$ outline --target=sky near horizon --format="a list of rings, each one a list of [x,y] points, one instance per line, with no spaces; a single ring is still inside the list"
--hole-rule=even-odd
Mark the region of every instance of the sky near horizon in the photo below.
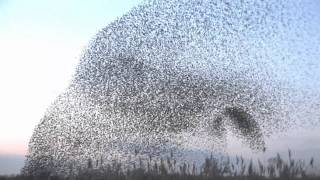
[[[11,154],[22,155],[26,154],[28,141],[32,134],[33,130],[42,117],[48,107],[54,100],[67,86],[72,77],[76,65],[83,49],[90,40],[98,31],[109,23],[127,12],[133,7],[141,2],[141,0],[95,0],[90,1],[64,0],[47,1],[39,0],[22,1],[20,0],[0,0],[0,80],[1,84],[0,93],[0,155],[7,155]]]

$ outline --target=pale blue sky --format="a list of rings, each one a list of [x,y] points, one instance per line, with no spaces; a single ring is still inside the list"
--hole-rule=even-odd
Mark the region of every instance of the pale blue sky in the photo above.
[[[11,154],[23,155],[26,153],[28,141],[32,134],[33,129],[42,117],[46,109],[54,100],[67,86],[71,78],[79,59],[82,50],[89,41],[100,29],[104,27],[113,20],[127,12],[143,0],[92,0],[88,1],[72,0],[0,0],[0,97],[0,156]],[[320,144],[316,143],[320,138],[319,132],[315,130],[293,130],[290,137],[276,137],[267,142],[274,148],[273,152],[286,151],[288,147],[303,151],[307,148],[317,153],[320,148]],[[319,82],[316,78],[320,77],[320,73],[316,73],[318,67],[317,59],[313,60],[317,66],[309,77],[307,81],[301,81],[302,86],[320,87],[313,84]],[[239,153],[239,148],[243,148],[241,144],[234,143],[229,145],[232,153]],[[8,162],[0,162],[0,170],[2,165],[6,167]],[[319,46],[311,46],[314,48],[319,48]],[[317,38],[313,41],[317,43]],[[301,134],[305,134],[302,138]]]
[[[67,86],[71,78],[82,51],[85,46],[95,34],[113,20],[127,12],[143,0],[93,0],[89,1],[69,0],[0,0],[0,80],[1,84],[0,93],[0,154],[25,154],[28,141],[36,124],[40,121],[46,109],[53,101]],[[313,84],[320,83],[317,80],[320,76],[316,71],[319,69],[318,58],[316,57],[301,65],[293,66],[300,68],[292,72],[296,74],[301,73],[307,70],[313,74],[306,76],[305,80],[298,79],[302,86],[310,85],[310,89],[320,87]],[[317,44],[318,40],[315,37],[310,46],[310,52],[317,52]],[[309,23],[311,27],[315,26],[314,30],[319,30],[317,22]],[[302,67],[307,67],[308,63],[314,63],[314,69]],[[315,13],[319,7],[313,6]],[[306,2],[305,5],[312,6]]]
[[[61,92],[66,88],[81,54],[82,50],[89,41],[100,29],[104,27],[113,20],[127,12],[133,7],[142,0],[92,0],[88,1],[70,0],[0,0],[0,80],[1,84],[0,93],[0,107],[1,111],[0,116],[0,154],[25,154],[28,142],[34,128],[43,115],[46,109]]]
[[[0,93],[0,126],[0,154],[25,154],[27,147],[28,141],[36,124],[40,121],[46,109],[53,101],[67,86],[71,78],[82,51],[91,38],[102,28],[116,18],[121,16],[144,0],[93,0],[89,1],[69,0],[0,0],[0,80],[1,84]],[[309,59],[309,63],[315,63],[315,68],[311,69],[301,68],[307,65],[302,63],[296,71],[291,71],[296,74],[301,71],[306,70],[314,75],[307,75],[307,80],[299,80],[303,86],[310,85],[311,88],[320,86],[314,85],[320,74],[315,72],[319,68],[317,58]],[[309,43],[314,50],[310,52],[317,52],[316,49],[320,47],[315,45],[318,41],[316,39]],[[316,22],[309,24],[319,28]],[[305,5],[311,6],[306,2]],[[312,6],[315,9],[319,7]]]
[[[22,33],[26,35],[41,33],[39,34],[55,33],[57,35],[65,37],[74,36],[80,39],[88,39],[88,36],[95,34],[96,31],[102,27],[106,26],[106,24],[129,10],[141,0],[94,0],[90,1],[64,0],[50,0],[46,1],[40,0],[23,1],[15,0],[1,0],[0,9],[0,15],[1,33],[6,32]]]

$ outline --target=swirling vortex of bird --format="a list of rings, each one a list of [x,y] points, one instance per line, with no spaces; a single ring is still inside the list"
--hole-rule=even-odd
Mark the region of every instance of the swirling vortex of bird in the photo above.
[[[206,151],[223,148],[226,133],[231,130],[250,147],[257,150],[265,148],[264,140],[268,135],[297,126],[319,123],[320,51],[319,1],[259,0],[224,1],[220,0],[157,0],[144,2],[100,31],[90,42],[83,54],[73,79],[66,91],[60,95],[47,111],[34,132],[29,145],[29,152],[24,171],[33,174],[42,169],[47,169],[62,174],[72,163],[85,167],[87,159],[120,159],[124,162],[131,155],[138,151],[142,154],[161,156],[172,151],[184,160],[184,152],[195,147],[200,151]]]

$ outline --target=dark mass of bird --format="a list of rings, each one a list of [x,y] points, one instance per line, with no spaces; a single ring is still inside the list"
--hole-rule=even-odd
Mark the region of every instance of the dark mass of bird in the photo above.
[[[61,174],[71,164],[86,165],[88,159],[100,158],[111,160],[131,161],[130,157],[137,152],[158,157],[174,152],[182,161],[188,155],[187,151],[196,144],[198,151],[213,151],[217,149],[223,150],[228,131],[232,133],[253,150],[260,151],[266,148],[265,140],[270,134],[288,129],[295,124],[298,117],[305,116],[304,111],[298,111],[309,92],[302,96],[297,92],[298,86],[293,85],[294,79],[299,75],[290,73],[288,69],[295,68],[294,58],[313,60],[320,52],[310,48],[307,53],[297,45],[308,40],[310,44],[317,42],[307,37],[316,30],[306,21],[316,17],[312,15],[312,11],[306,11],[300,1],[274,0],[267,1],[253,0],[230,1],[214,0],[157,0],[144,2],[97,33],[84,51],[69,87],[55,101],[48,109],[35,131],[30,141],[28,158],[24,169],[25,173],[36,174],[42,167]],[[285,48],[288,43],[300,48],[299,54],[296,49]],[[316,104],[309,101],[309,112],[317,108]],[[301,33],[295,38],[288,38],[291,33]],[[197,141],[205,136],[206,141]],[[284,65],[292,61],[290,67]],[[303,70],[299,76],[304,77]],[[319,112],[310,114],[319,115]]]

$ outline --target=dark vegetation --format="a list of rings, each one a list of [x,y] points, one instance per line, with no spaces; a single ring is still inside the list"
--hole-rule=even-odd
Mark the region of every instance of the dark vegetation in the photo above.
[[[211,179],[234,180],[242,179],[245,180],[257,180],[272,179],[284,180],[293,179],[308,179],[313,180],[320,179],[319,173],[317,167],[314,167],[314,159],[312,158],[307,162],[294,159],[290,150],[289,149],[288,157],[282,157],[278,154],[264,163],[258,159],[256,161],[244,159],[243,157],[229,157],[223,156],[206,158],[202,165],[198,167],[194,164],[181,163],[179,165],[173,157],[167,157],[166,159],[154,160],[150,157],[146,161],[141,160],[132,164],[131,168],[128,168],[122,164],[115,161],[107,165],[102,166],[102,162],[95,162],[88,158],[87,167],[85,168],[77,169],[77,172],[72,175],[58,176],[54,175],[49,172],[44,172],[35,176],[20,175],[12,176],[0,176],[0,180],[75,180],[158,180],[171,180],[175,179],[182,180],[207,180]]]

